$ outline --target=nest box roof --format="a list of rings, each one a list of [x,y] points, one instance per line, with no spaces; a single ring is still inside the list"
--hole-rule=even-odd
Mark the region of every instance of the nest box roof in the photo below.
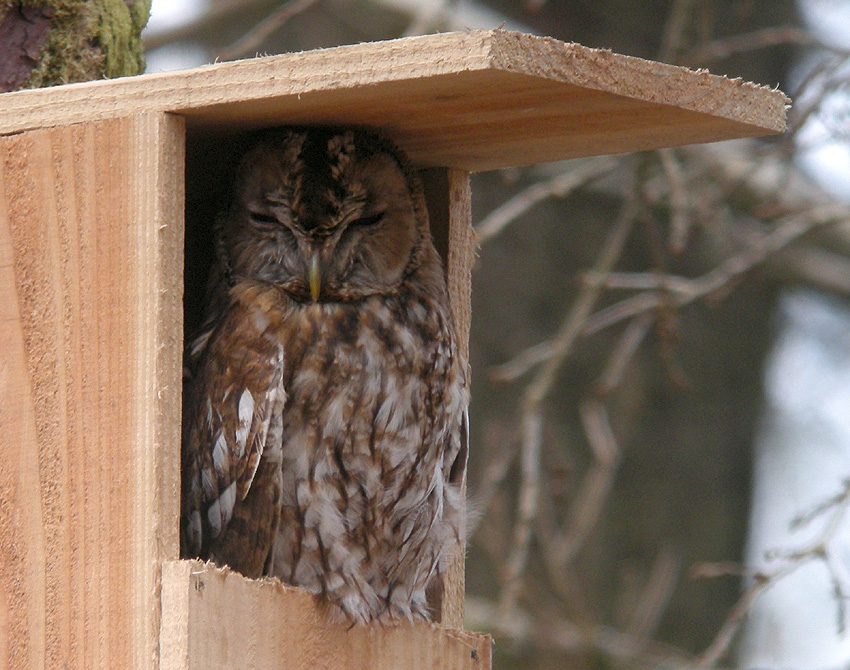
[[[3,94],[0,109],[0,135],[36,128],[151,112],[169,112],[185,116],[190,132],[243,129],[282,124],[341,124],[380,127],[406,149],[417,165],[448,166],[476,171],[599,154],[609,154],[783,132],[787,99],[780,91],[714,75],[535,36],[499,30],[431,35],[216,64],[189,70]]]

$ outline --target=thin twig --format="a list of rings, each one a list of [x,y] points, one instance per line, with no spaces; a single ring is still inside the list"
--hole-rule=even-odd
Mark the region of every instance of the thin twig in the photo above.
[[[666,22],[662,36],[662,44],[658,54],[658,60],[664,62],[674,62],[687,42],[686,35],[687,30],[695,3],[694,0],[674,0],[672,7],[668,13]]]
[[[788,249],[782,256],[782,265],[806,281],[830,292],[846,295],[850,295],[850,259],[843,255],[814,247]]]
[[[231,60],[243,57],[255,55],[258,47],[271,35],[278,30],[289,20],[318,2],[318,0],[292,0],[279,7],[232,44],[219,50],[217,55],[219,60]]]
[[[614,157],[604,156],[586,160],[574,168],[543,182],[539,182],[524,190],[495,209],[474,228],[477,244],[482,245],[500,233],[510,224],[540,202],[551,197],[565,198],[576,189],[611,171],[619,164],[621,159]]]
[[[699,659],[697,664],[697,668],[713,668],[721,658],[727,652],[733,638],[744,618],[747,614],[758,595],[763,591],[766,580],[760,576],[754,580],[745,590],[728,614],[721,628],[716,635],[712,642]],[[776,579],[780,579],[794,570],[786,569],[775,575]]]
[[[691,284],[692,280],[657,272],[642,272],[620,273],[614,272],[603,275],[587,272],[582,275],[582,281],[586,283],[597,284],[609,289],[640,290],[655,290],[675,293],[688,294],[692,289]]]
[[[698,668],[712,668],[727,652],[736,633],[753,603],[764,591],[805,565],[816,560],[822,561],[828,569],[837,603],[837,626],[840,631],[845,624],[845,601],[847,597],[831,556],[830,545],[846,518],[850,504],[850,480],[845,480],[843,491],[816,506],[813,510],[797,517],[791,524],[792,530],[810,522],[815,518],[830,513],[829,519],[816,539],[803,549],[794,551],[778,550],[768,552],[767,559],[771,561],[783,561],[782,565],[770,572],[763,571],[756,573],[736,604],[728,614],[721,628],[707,648],[699,658]],[[728,563],[716,570],[715,574],[730,574]],[[706,575],[710,571],[704,565],[700,572]]]
[[[517,517],[514,529],[512,547],[505,564],[503,584],[499,600],[500,621],[506,621],[510,619],[521,589],[523,573],[528,555],[532,524],[537,514],[540,467],[540,452],[542,441],[542,414],[527,407],[523,414],[522,427],[522,446],[520,454],[521,479],[519,496],[517,502]]]
[[[794,26],[774,26],[755,31],[713,41],[699,46],[686,53],[680,61],[682,65],[695,66],[704,66],[712,62],[726,58],[736,54],[784,44],[800,46],[822,46],[811,32]]]
[[[556,346],[555,339],[550,339],[527,348],[508,362],[491,368],[489,377],[495,382],[508,382],[516,379],[538,364],[550,358],[554,353]]]
[[[629,363],[649,330],[653,320],[653,315],[647,312],[630,321],[626,329],[621,336],[613,350],[603,371],[595,385],[595,392],[600,395],[606,395],[619,386]]]
[[[437,3],[422,3],[419,8],[411,13],[411,19],[402,36],[410,36],[426,34],[440,28],[444,29],[445,19],[451,15],[456,9],[456,0],[441,0]]]
[[[797,104],[793,107],[788,122],[789,127],[795,132],[799,131],[810,117],[821,109],[824,101],[831,93],[847,82],[847,72],[843,69],[850,60],[850,53],[844,53],[843,57],[834,59],[819,72],[817,76],[813,76],[806,89],[806,95],[799,95]],[[819,90],[807,100],[808,94],[808,89],[815,87],[816,84]]]
[[[630,298],[618,302],[593,314],[586,322],[582,334],[588,336],[614,324],[632,318],[659,308],[664,300],[664,294],[656,291],[646,291]]]
[[[540,552],[548,583],[562,602],[565,610],[572,621],[583,627],[592,626],[595,618],[582,587],[582,582],[573,565],[559,563],[553,549],[553,539],[557,534],[557,524],[554,517],[555,507],[551,490],[542,488],[540,507],[535,525],[535,531],[540,547]]]
[[[832,509],[847,502],[850,495],[850,479],[844,481],[844,490],[825,500],[816,505],[811,509],[801,513],[793,518],[789,525],[792,531],[803,527]],[[831,523],[836,524],[834,516]]]
[[[165,27],[153,33],[149,27],[143,33],[143,42],[146,53],[165,45],[183,41],[198,41],[200,34],[217,32],[225,24],[238,15],[243,15],[258,7],[267,5],[267,0],[219,0],[200,14],[192,21],[174,26]]]
[[[549,544],[554,564],[561,567],[573,560],[598,520],[613,484],[620,453],[603,403],[596,399],[588,399],[581,404],[580,410],[582,422],[594,459],[593,463],[583,479],[569,512],[566,529],[550,540]]]
[[[744,252],[731,257],[709,272],[695,279],[667,277],[668,287],[675,287],[673,298],[674,306],[681,307],[718,291],[727,286],[804,235],[818,228],[847,221],[847,208],[839,203],[814,207],[807,211],[787,216],[780,220],[774,230]],[[584,326],[583,334],[588,335],[621,321],[658,308],[664,302],[665,292],[657,291],[647,291],[636,296],[626,299],[597,312],[588,318]]]
[[[555,339],[556,351],[541,367],[526,389],[521,402],[522,414],[521,477],[516,520],[511,548],[505,564],[504,577],[499,600],[500,620],[508,620],[514,608],[522,585],[523,572],[527,559],[533,523],[537,513],[540,465],[540,454],[542,443],[542,405],[554,382],[558,371],[580,333],[587,318],[603,290],[596,286],[584,286],[578,296]],[[640,207],[636,198],[630,198],[623,206],[616,222],[608,234],[593,269],[600,274],[609,271],[619,258]]]
[[[666,545],[661,547],[651,570],[649,578],[633,611],[626,631],[637,638],[649,641],[668,606],[680,574],[681,560],[678,554],[672,547]]]
[[[673,254],[680,255],[685,251],[690,225],[689,205],[685,188],[683,172],[673,149],[662,149],[658,152],[660,161],[669,185],[670,203],[670,234],[668,246]]]

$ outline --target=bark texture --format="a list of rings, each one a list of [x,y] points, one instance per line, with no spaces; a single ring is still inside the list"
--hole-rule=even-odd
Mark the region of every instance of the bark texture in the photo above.
[[[0,0],[0,91],[45,87],[66,83],[139,74],[144,71],[145,63],[140,33],[148,21],[151,0],[46,0],[36,2]]]

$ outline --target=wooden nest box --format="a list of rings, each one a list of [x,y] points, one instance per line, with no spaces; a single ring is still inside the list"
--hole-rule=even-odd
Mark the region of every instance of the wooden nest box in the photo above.
[[[463,632],[463,559],[444,585],[439,624],[345,629],[324,625],[309,596],[271,580],[254,581],[195,562],[178,560],[179,471],[184,295],[196,291],[202,263],[193,245],[209,238],[208,222],[185,218],[184,212],[202,210],[228,160],[233,138],[248,129],[287,124],[357,125],[379,128],[397,142],[424,171],[435,236],[446,263],[452,302],[464,346],[469,333],[472,244],[468,172],[598,154],[616,153],[782,132],[786,100],[781,91],[538,37],[496,30],[436,35],[213,65],[185,71],[3,94],[0,106],[0,649],[0,664],[12,668],[424,668],[489,669],[490,637]]]

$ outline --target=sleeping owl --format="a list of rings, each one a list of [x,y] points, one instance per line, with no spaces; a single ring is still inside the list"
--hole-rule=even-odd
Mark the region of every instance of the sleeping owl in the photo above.
[[[261,132],[239,163],[230,200],[215,222],[217,254],[204,326],[187,350],[182,457],[182,556],[208,559],[252,577],[269,575],[313,593],[339,618],[355,623],[429,618],[425,590],[441,572],[452,549],[461,541],[464,529],[462,487],[467,451],[467,371],[458,344],[441,263],[432,241],[421,183],[402,152],[386,139],[365,130],[284,128]]]

